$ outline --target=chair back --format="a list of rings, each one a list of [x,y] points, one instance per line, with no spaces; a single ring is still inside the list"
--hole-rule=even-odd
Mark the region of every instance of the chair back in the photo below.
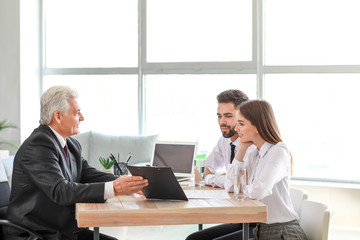
[[[329,226],[330,220],[332,213],[332,209],[328,206],[324,204],[317,202],[312,201],[304,200],[301,207],[300,225],[304,231],[308,239],[309,240],[327,240],[328,238]]]
[[[2,161],[0,157],[0,220],[2,219],[6,219],[6,216],[9,203],[10,195],[10,189],[6,174],[4,168]],[[2,227],[0,224],[0,239],[1,239],[3,235],[2,231]]]
[[[4,219],[6,218],[6,214],[9,203],[10,195],[10,188],[5,170],[3,163],[3,161],[0,156],[0,159],[0,202],[0,219]]]
[[[298,214],[300,217],[301,211],[301,207],[303,200],[307,200],[308,198],[308,194],[305,190],[301,189],[294,188],[290,188],[290,196],[294,209]]]
[[[16,229],[23,231],[29,235],[28,239],[33,240],[44,239],[42,236],[18,224],[16,224],[8,220],[7,219],[7,211],[9,203],[10,197],[10,188],[9,184],[8,179],[5,172],[2,160],[0,159],[0,239],[3,239],[3,225],[6,226],[10,226],[15,228]]]
[[[8,183],[7,181],[5,182],[0,182],[0,190],[1,194],[0,195],[0,219],[6,219],[6,214],[9,203],[10,193],[10,188]]]

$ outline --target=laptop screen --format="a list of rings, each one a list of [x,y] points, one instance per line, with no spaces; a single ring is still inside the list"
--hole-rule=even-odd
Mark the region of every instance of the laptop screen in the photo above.
[[[151,164],[152,166],[167,167],[171,167],[175,175],[175,176],[179,176],[190,177],[193,172],[194,164],[194,160],[196,156],[197,144],[196,142],[155,142],[154,146],[152,159]]]

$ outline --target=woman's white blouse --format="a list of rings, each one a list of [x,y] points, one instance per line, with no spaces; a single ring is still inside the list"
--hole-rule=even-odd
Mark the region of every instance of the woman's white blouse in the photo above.
[[[272,144],[265,142],[259,151],[258,150],[255,145],[250,146],[246,151],[243,162],[237,161],[234,160],[232,164],[228,164],[225,185],[225,189],[229,192],[233,192],[233,184],[235,170],[241,167],[245,167],[248,175],[248,184],[245,189],[245,193],[246,197],[259,200],[268,206],[268,219],[267,223],[272,223],[287,222],[299,218],[292,205],[289,193],[290,193],[290,182],[291,160],[289,152],[285,144],[281,142],[276,144]]]

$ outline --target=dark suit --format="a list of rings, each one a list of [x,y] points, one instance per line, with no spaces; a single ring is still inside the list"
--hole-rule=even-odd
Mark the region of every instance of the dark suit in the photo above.
[[[82,158],[81,151],[81,147],[77,140],[70,137],[66,139],[70,154],[71,169],[68,165],[65,153],[52,130],[46,125],[40,125],[29,137],[22,145],[15,156],[13,172],[11,195],[8,211],[8,218],[12,221],[23,225],[43,235],[48,239],[76,239],[73,232],[77,230],[77,226],[75,218],[75,203],[84,202],[104,202],[104,182],[111,181],[117,178],[114,175],[103,173],[88,165],[88,162]],[[22,235],[13,229],[8,229],[8,234]]]

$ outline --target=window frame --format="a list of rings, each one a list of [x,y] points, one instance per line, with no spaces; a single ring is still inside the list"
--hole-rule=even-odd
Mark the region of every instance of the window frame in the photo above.
[[[286,66],[273,66],[264,64],[264,8],[264,0],[251,0],[253,8],[252,11],[252,61],[226,62],[191,62],[151,63],[147,62],[146,49],[146,8],[147,0],[138,0],[138,67],[123,68],[49,68],[45,66],[46,52],[46,43],[44,39],[44,34],[45,15],[43,7],[47,0],[40,0],[41,26],[40,25],[41,52],[41,56],[40,92],[42,92],[42,77],[48,75],[85,75],[128,74],[133,74],[138,76],[138,135],[145,135],[145,97],[144,80],[146,75],[155,74],[256,74],[257,83],[257,98],[262,99],[264,95],[264,75],[274,73],[280,74],[297,73],[360,73],[360,65],[330,65]],[[293,179],[300,180],[304,180],[351,183],[360,183],[360,181],[347,181],[327,179],[305,178],[298,177]]]

